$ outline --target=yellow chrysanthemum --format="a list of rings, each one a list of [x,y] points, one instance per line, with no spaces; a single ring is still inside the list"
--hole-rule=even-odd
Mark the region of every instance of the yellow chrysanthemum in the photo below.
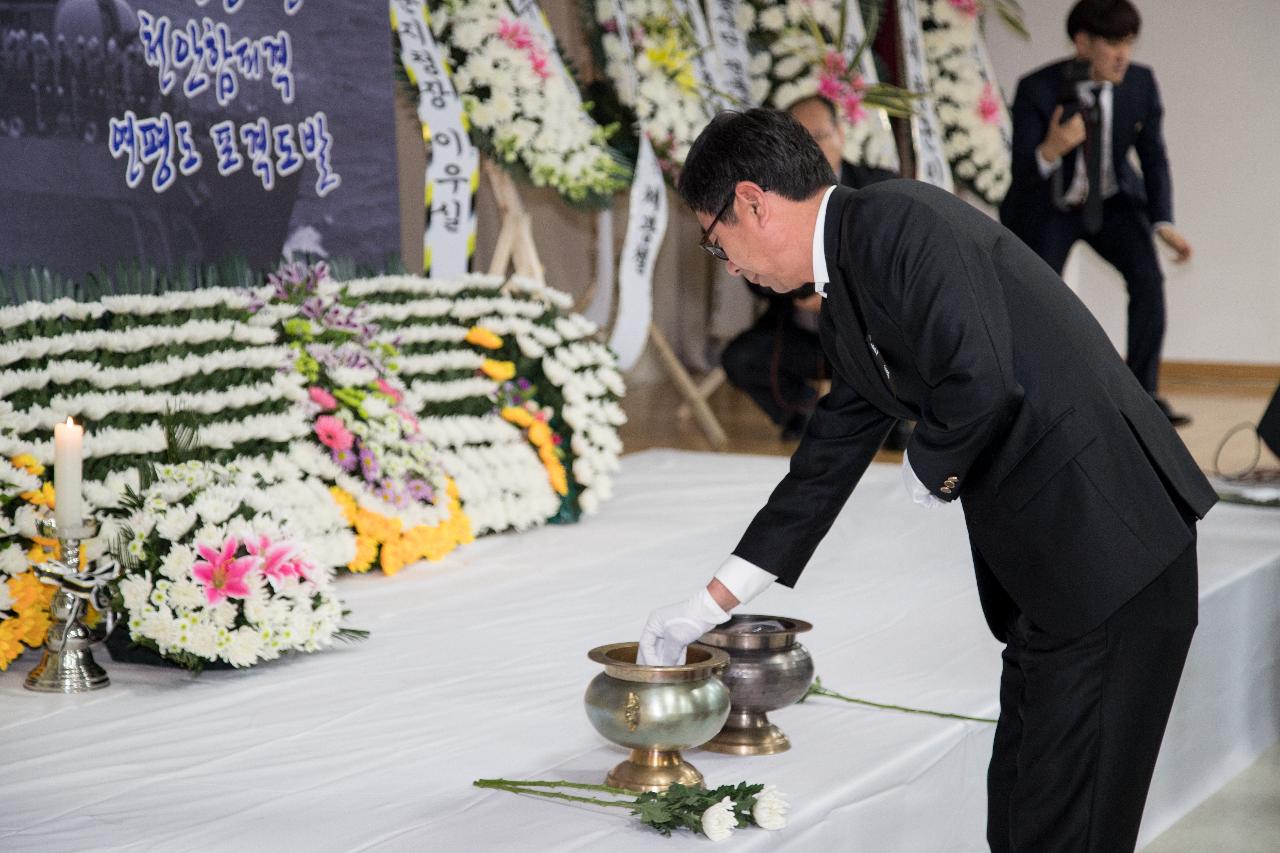
[[[378,554],[379,547],[378,541],[369,536],[357,535],[356,540],[356,555],[348,565],[349,570],[356,573],[368,572]]]
[[[357,505],[355,500],[352,496],[342,489],[336,486],[331,486],[329,490],[332,496],[340,508],[349,525],[354,525],[356,520],[357,510]]]
[[[20,635],[23,627],[20,619],[8,619],[0,622],[0,671],[7,670],[9,664],[23,653],[24,649]]]
[[[481,366],[481,369],[483,373],[496,381],[506,381],[515,377],[516,372],[516,368],[514,363],[510,361],[502,361],[491,359],[485,359]]]
[[[529,439],[535,446],[542,447],[552,442],[552,432],[546,423],[541,421],[535,420],[528,426],[527,433]]]
[[[42,583],[33,572],[28,571],[12,577],[8,581],[9,592],[14,601],[14,609],[18,612],[24,612],[34,606],[47,605],[47,601],[51,600],[54,591],[54,587]]]
[[[399,518],[383,516],[365,508],[358,508],[354,523],[357,533],[370,537],[379,542],[386,542],[399,536],[403,525]]]
[[[498,349],[502,347],[503,343],[503,339],[495,333],[479,325],[470,328],[465,338],[466,342],[488,349]]]
[[[501,415],[503,419],[520,427],[526,427],[534,421],[533,416],[526,408],[510,406],[502,408]]]
[[[379,557],[380,566],[385,575],[392,576],[396,574],[404,568],[406,564],[404,553],[404,548],[399,537],[383,543]]]
[[[50,541],[37,536],[27,554],[27,560],[33,565],[41,565],[49,560],[60,558],[60,543],[54,542],[50,545]]]
[[[33,476],[39,477],[43,475],[46,469],[31,454],[20,454],[10,459],[11,464],[26,471]]]
[[[33,610],[12,621],[20,622],[21,628],[20,638],[28,645],[34,648],[42,645],[46,641],[51,620],[46,610]]]
[[[25,492],[21,493],[21,498],[34,505],[54,508],[55,504],[55,493],[53,484],[46,482],[38,490]]]

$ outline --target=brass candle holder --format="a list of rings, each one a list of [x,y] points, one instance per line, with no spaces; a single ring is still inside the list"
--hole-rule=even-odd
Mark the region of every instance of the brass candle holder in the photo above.
[[[105,670],[94,661],[90,647],[94,637],[81,620],[85,602],[91,602],[106,613],[109,609],[106,585],[118,575],[119,569],[113,565],[98,571],[81,571],[79,561],[82,542],[95,536],[98,528],[95,520],[87,519],[74,529],[59,529],[54,519],[43,519],[36,522],[41,536],[60,541],[62,558],[48,561],[35,569],[41,581],[58,587],[50,608],[52,621],[46,639],[42,658],[26,678],[24,686],[32,691],[58,693],[82,693],[108,686],[109,678]]]

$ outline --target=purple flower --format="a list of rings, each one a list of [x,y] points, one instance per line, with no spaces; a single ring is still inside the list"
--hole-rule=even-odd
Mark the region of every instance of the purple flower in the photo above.
[[[430,485],[424,480],[414,478],[407,481],[406,485],[410,496],[416,501],[430,503],[434,503],[434,491]]]
[[[379,498],[397,507],[404,507],[407,503],[407,497],[395,487],[394,482],[388,478],[382,481],[376,492]]]
[[[532,384],[527,378],[521,377],[517,379],[517,384],[521,391],[526,391],[531,388]]]
[[[349,472],[354,470],[358,461],[356,455],[351,449],[339,450],[335,448],[331,450],[331,454],[335,463],[345,470]]]
[[[359,453],[359,458],[362,476],[369,482],[376,482],[380,476],[381,470],[376,458],[373,453],[366,446],[361,446]]]

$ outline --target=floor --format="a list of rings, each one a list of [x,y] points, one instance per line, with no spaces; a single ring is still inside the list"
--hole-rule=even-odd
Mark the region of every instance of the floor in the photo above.
[[[1280,843],[1280,744],[1266,752],[1257,762],[1145,848],[1145,853],[1276,853]],[[1192,422],[1179,431],[1199,465],[1208,472],[1233,473],[1251,465],[1257,444],[1250,429],[1232,432],[1237,426],[1256,424],[1275,389],[1275,380],[1180,379],[1163,382],[1162,392],[1176,410],[1192,416]],[[713,449],[689,413],[681,411],[681,399],[672,384],[658,384],[629,390],[624,406],[630,419],[621,434],[628,452],[654,447],[673,447],[692,450]],[[710,405],[729,437],[725,452],[787,455],[796,445],[780,440],[778,429],[740,392],[724,384],[710,397]],[[1258,464],[1261,468],[1280,471],[1280,460],[1263,447]],[[882,450],[876,460],[899,462],[902,454]]]

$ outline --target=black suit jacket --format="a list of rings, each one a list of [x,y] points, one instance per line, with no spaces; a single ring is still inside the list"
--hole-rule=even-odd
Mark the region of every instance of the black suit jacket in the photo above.
[[[756,322],[756,328],[775,328],[780,324],[791,324],[795,311],[795,300],[810,296],[815,292],[810,284],[800,289],[780,294],[768,288],[747,281],[747,286],[754,296],[766,300],[767,306],[765,311]],[[880,182],[898,178],[895,173],[878,167],[852,164],[848,162],[843,162],[839,177],[842,185],[858,189]]]
[[[1006,229],[948,193],[917,181],[893,181],[856,191],[838,186],[832,193],[823,228],[830,277],[819,331],[834,372],[831,393],[820,402],[787,474],[752,522],[734,552],[793,586],[896,418],[918,422],[907,451],[919,479],[941,500],[962,500],[985,612],[994,633],[1001,638],[1010,599],[1037,625],[1068,637],[1094,628],[1168,566],[1192,541],[1175,499],[1202,517],[1217,498],[1166,418],[1136,380],[1090,312],[1043,261]]]
[[[1111,138],[1112,161],[1119,191],[1132,200],[1138,210],[1145,212],[1150,222],[1173,222],[1172,189],[1162,129],[1163,108],[1153,72],[1147,66],[1131,64],[1122,83],[1114,87]],[[1044,220],[1054,214],[1053,177],[1041,177],[1034,152],[1046,136],[1059,96],[1068,59],[1048,65],[1020,79],[1012,108],[1013,133],[1011,185],[1000,207],[1000,219],[1017,233],[1038,233]],[[1060,169],[1065,191],[1076,173],[1076,159],[1084,152],[1082,145],[1064,156]],[[1131,149],[1137,152],[1142,175],[1136,173],[1128,157]]]

